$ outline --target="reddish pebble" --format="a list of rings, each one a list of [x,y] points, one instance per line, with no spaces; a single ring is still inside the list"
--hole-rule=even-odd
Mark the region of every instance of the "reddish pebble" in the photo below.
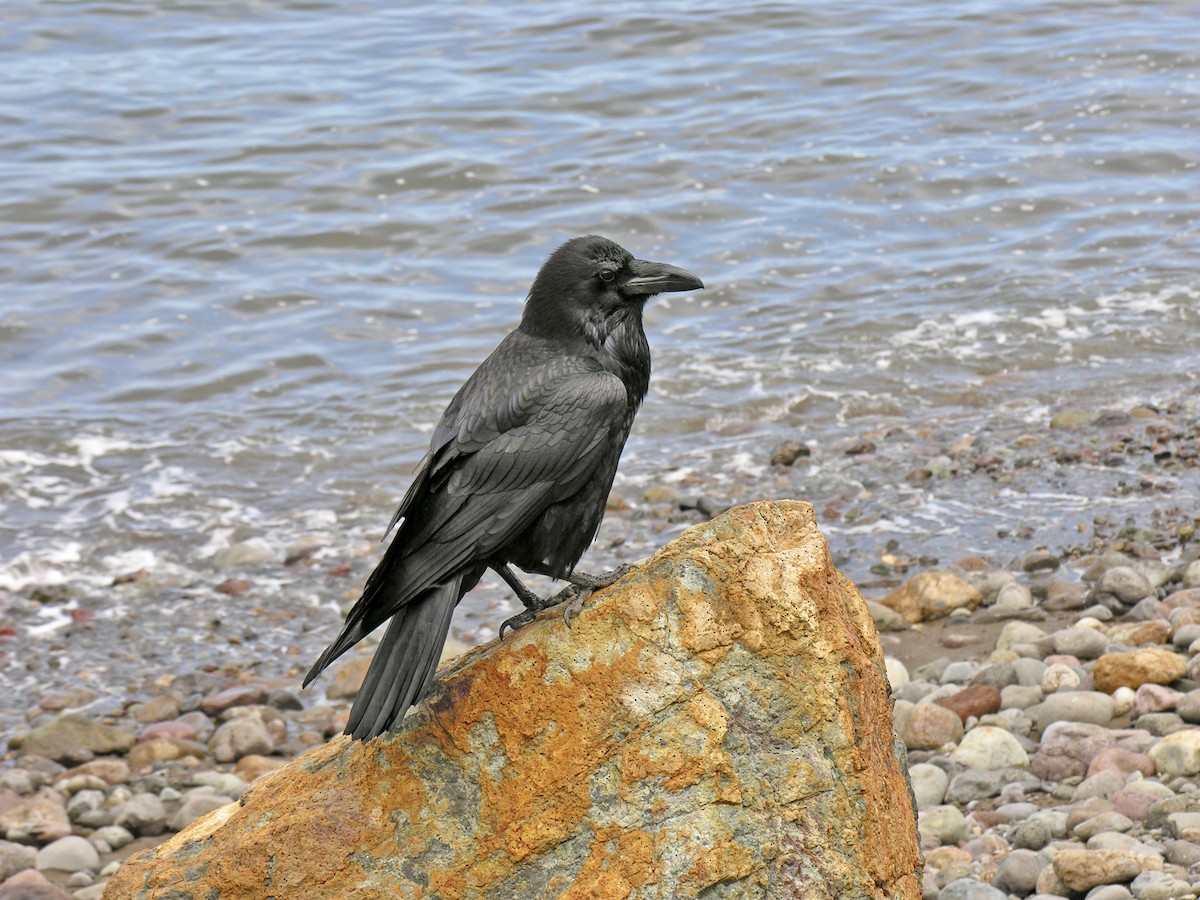
[[[1127,776],[1135,772],[1139,772],[1144,776],[1148,777],[1156,774],[1156,767],[1153,761],[1149,756],[1118,747],[1113,747],[1101,751],[1092,759],[1087,771],[1087,776],[1091,777],[1099,772],[1108,770],[1113,771],[1123,776]]]
[[[143,729],[137,740],[145,741],[157,738],[171,738],[180,740],[195,741],[197,737],[196,729],[186,722],[178,720],[170,720],[151,724]]]
[[[1001,707],[1001,693],[995,686],[980,684],[968,687],[951,696],[937,700],[936,703],[956,713],[965,723],[969,717],[977,717],[997,712]]]
[[[269,691],[265,686],[254,684],[245,684],[231,687],[210,695],[204,699],[202,706],[204,713],[211,717],[233,707],[251,705],[259,705],[265,703]]]
[[[231,596],[240,596],[249,592],[253,587],[253,582],[247,579],[243,579],[229,578],[217,585],[216,590]]]
[[[1146,714],[1174,710],[1182,693],[1159,684],[1145,683],[1137,688],[1131,715],[1134,719]]]
[[[1150,807],[1162,797],[1149,792],[1130,790],[1126,788],[1115,792],[1111,799],[1113,810],[1136,822],[1146,822]]]
[[[349,565],[339,565],[332,567],[329,571],[329,575],[333,577],[344,577],[349,575],[353,572]]]

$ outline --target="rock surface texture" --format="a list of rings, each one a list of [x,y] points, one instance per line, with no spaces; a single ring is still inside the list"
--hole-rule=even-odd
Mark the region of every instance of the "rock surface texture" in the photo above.
[[[595,596],[570,629],[551,611],[518,633],[463,657],[397,733],[363,744],[339,738],[257,781],[239,802],[214,811],[155,849],[129,859],[109,882],[104,898],[376,897],[467,898],[919,898],[921,871],[914,811],[893,726],[883,659],[868,609],[855,587],[835,570],[808,503],[776,502],[737,507],[709,523],[693,527],[612,588]]]

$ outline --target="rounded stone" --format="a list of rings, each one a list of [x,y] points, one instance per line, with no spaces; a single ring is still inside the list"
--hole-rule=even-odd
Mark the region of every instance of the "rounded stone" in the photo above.
[[[166,813],[162,801],[155,795],[145,791],[134,795],[120,805],[116,812],[114,824],[121,826],[140,836],[152,836],[160,834],[166,829]]]
[[[1127,605],[1131,605],[1146,597],[1154,594],[1154,587],[1146,577],[1131,566],[1115,566],[1107,569],[1095,584],[1095,590],[1100,593],[1112,594]]]
[[[994,602],[995,607],[1008,610],[1019,610],[1031,608],[1034,604],[1033,596],[1029,589],[1019,583],[1010,583],[1001,587]]]
[[[885,656],[885,667],[889,684],[893,690],[903,686],[909,683],[910,677],[907,668],[902,661],[890,656]]]
[[[1038,877],[1045,864],[1037,852],[1030,849],[1019,848],[1011,851],[1000,863],[991,884],[1000,890],[1024,897],[1035,889]]]
[[[934,838],[939,844],[946,845],[956,844],[964,839],[967,833],[967,823],[961,811],[956,806],[944,805],[919,812],[918,830],[923,838]]]
[[[963,738],[963,723],[959,716],[951,710],[933,703],[922,703],[914,706],[900,735],[908,750],[936,750],[949,743],[955,743]]]
[[[1156,871],[1146,871],[1138,875],[1130,884],[1131,893],[1136,900],[1176,900],[1187,895],[1195,895],[1188,883],[1168,873]]]
[[[92,835],[93,840],[101,840],[113,850],[119,849],[134,841],[134,835],[127,829],[121,826],[111,825],[96,829]]]
[[[1108,643],[1107,637],[1097,629],[1078,626],[1061,630],[1054,633],[1054,645],[1055,653],[1073,656],[1079,659],[1093,659],[1099,657],[1107,649]]]
[[[1051,824],[1044,818],[1036,815],[1028,818],[1019,823],[1010,834],[1010,841],[1013,846],[1034,851],[1040,850],[1051,842],[1055,838]]]
[[[973,769],[986,769],[990,770],[1014,767],[1028,767],[1029,757],[1019,741],[1009,732],[1001,728],[993,726],[978,726],[965,735],[951,756],[954,761]]]
[[[1128,831],[1135,825],[1132,820],[1115,811],[1108,811],[1089,818],[1076,825],[1072,831],[1076,837],[1085,840],[1103,833],[1118,832],[1123,833]]]
[[[1052,694],[1061,690],[1075,690],[1081,685],[1081,678],[1074,668],[1063,664],[1054,664],[1046,667],[1041,680],[1041,689],[1044,694]]]
[[[1009,648],[1016,644],[1029,644],[1036,643],[1039,639],[1047,637],[1047,633],[1036,625],[1018,620],[1014,620],[1005,624],[996,640],[996,649],[1001,650]]]
[[[984,799],[999,796],[1008,783],[1008,778],[1005,772],[997,770],[967,769],[953,777],[946,792],[946,801],[961,805]]]
[[[219,726],[209,740],[208,745],[217,762],[232,762],[250,754],[264,755],[269,754],[274,750],[274,743],[267,727],[264,723],[254,718],[246,717],[232,719]]]
[[[38,870],[57,870],[69,872],[98,869],[100,860],[97,850],[87,839],[74,835],[68,835],[42,847],[37,854],[36,866]]]
[[[1167,684],[1184,676],[1186,669],[1186,661],[1174,652],[1157,648],[1142,648],[1135,651],[1108,653],[1098,658],[1092,673],[1098,690],[1110,693],[1123,685],[1136,690],[1144,684]]]
[[[1038,728],[1043,732],[1053,724],[1061,722],[1081,722],[1107,727],[1112,721],[1114,713],[1114,701],[1110,695],[1096,691],[1070,691],[1051,694],[1046,696],[1038,708],[1037,721]]]
[[[1125,687],[1118,687],[1112,694],[1114,705],[1114,716],[1123,716],[1131,712],[1136,698],[1136,694],[1131,688]]]
[[[938,704],[956,713],[965,724],[972,717],[977,718],[999,711],[1001,707],[1001,691],[992,685],[976,684],[965,688],[950,696],[934,701]]]
[[[949,776],[941,767],[927,763],[913,764],[909,769],[909,776],[914,795],[919,809],[929,808],[942,804],[949,784]]]
[[[1148,754],[1161,775],[1169,777],[1194,775],[1200,772],[1200,729],[1188,729],[1173,733],[1159,740],[1150,750]]]
[[[1081,776],[1085,774],[1090,763],[1099,752],[1115,745],[1115,737],[1109,729],[1090,723],[1067,721],[1058,721],[1043,730],[1040,746],[1031,761],[1031,768],[1038,777],[1048,780],[1057,781],[1075,775]]]
[[[1109,770],[1103,770],[1084,779],[1075,789],[1071,798],[1073,803],[1096,797],[1108,799],[1117,791],[1125,786],[1125,777],[1120,773]]]
[[[1120,747],[1113,747],[1101,751],[1092,759],[1087,771],[1089,777],[1103,771],[1112,771],[1125,778],[1136,772],[1146,777],[1156,774],[1156,768],[1152,758],[1145,754],[1139,753]]]
[[[948,884],[937,893],[937,900],[1007,900],[1006,894],[992,886],[978,881],[969,877],[963,877]]]

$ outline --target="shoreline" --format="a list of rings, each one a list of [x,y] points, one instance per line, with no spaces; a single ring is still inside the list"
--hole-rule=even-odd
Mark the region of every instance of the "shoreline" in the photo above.
[[[815,499],[819,523],[840,569],[854,578],[875,614],[882,645],[909,685],[934,675],[932,695],[955,664],[985,669],[1000,634],[1014,621],[1054,633],[1075,627],[1094,592],[1082,575],[1095,560],[1114,553],[1153,576],[1160,601],[1200,554],[1195,534],[1200,507],[1188,501],[1200,475],[1200,412],[1195,403],[1158,410],[1143,406],[1094,416],[1064,410],[1048,426],[995,432],[973,438],[895,428],[780,460],[779,445],[763,452],[778,459],[756,483],[758,490],[781,493],[837,461],[844,477]],[[353,602],[378,553],[377,545],[362,543],[354,555],[331,558],[320,540],[294,544],[282,559],[263,560],[244,542],[225,549],[211,577],[199,583],[164,584],[147,571],[116,579],[107,594],[73,595],[50,584],[13,604],[0,645],[12,684],[0,712],[8,740],[77,713],[94,725],[128,732],[117,783],[97,784],[83,757],[23,766],[20,753],[9,747],[0,766],[0,782],[20,798],[56,791],[65,813],[80,792],[92,791],[93,816],[58,821],[58,829],[92,836],[115,824],[135,795],[155,813],[101,854],[95,870],[168,837],[188,816],[235,797],[252,778],[340,733],[353,691],[375,645],[359,650],[313,690],[298,690],[303,671],[341,624],[341,608]],[[1027,496],[1033,485],[1102,483],[1097,497],[1138,503],[1141,516],[1095,515],[1087,528],[1068,522],[1053,532],[1073,539],[1047,548],[1037,527],[996,533],[991,551],[944,558],[923,551],[937,533],[896,538],[906,518],[938,504]],[[635,497],[626,483],[615,492],[599,540],[584,561],[606,565],[636,560],[723,507],[713,483],[697,478],[650,485]],[[948,571],[977,588],[984,600],[976,611],[903,627],[876,604],[889,592],[925,574]],[[488,578],[456,615],[451,647],[461,652],[489,637],[512,610],[503,584]],[[251,720],[244,743],[214,751],[217,732],[241,717]],[[1130,618],[1128,608],[1112,603],[1116,623]],[[913,689],[894,683],[897,698],[913,697]],[[1087,683],[1086,663],[1076,659],[1082,685]],[[937,757],[916,750],[913,765]],[[847,482],[860,485],[854,496],[841,489]]]

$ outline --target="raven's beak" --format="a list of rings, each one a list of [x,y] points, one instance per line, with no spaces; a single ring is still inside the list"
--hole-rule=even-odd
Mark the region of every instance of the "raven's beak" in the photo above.
[[[674,292],[701,289],[705,286],[700,278],[687,270],[668,264],[634,259],[628,264],[633,276],[621,285],[623,292],[639,295],[651,295],[663,292]]]

